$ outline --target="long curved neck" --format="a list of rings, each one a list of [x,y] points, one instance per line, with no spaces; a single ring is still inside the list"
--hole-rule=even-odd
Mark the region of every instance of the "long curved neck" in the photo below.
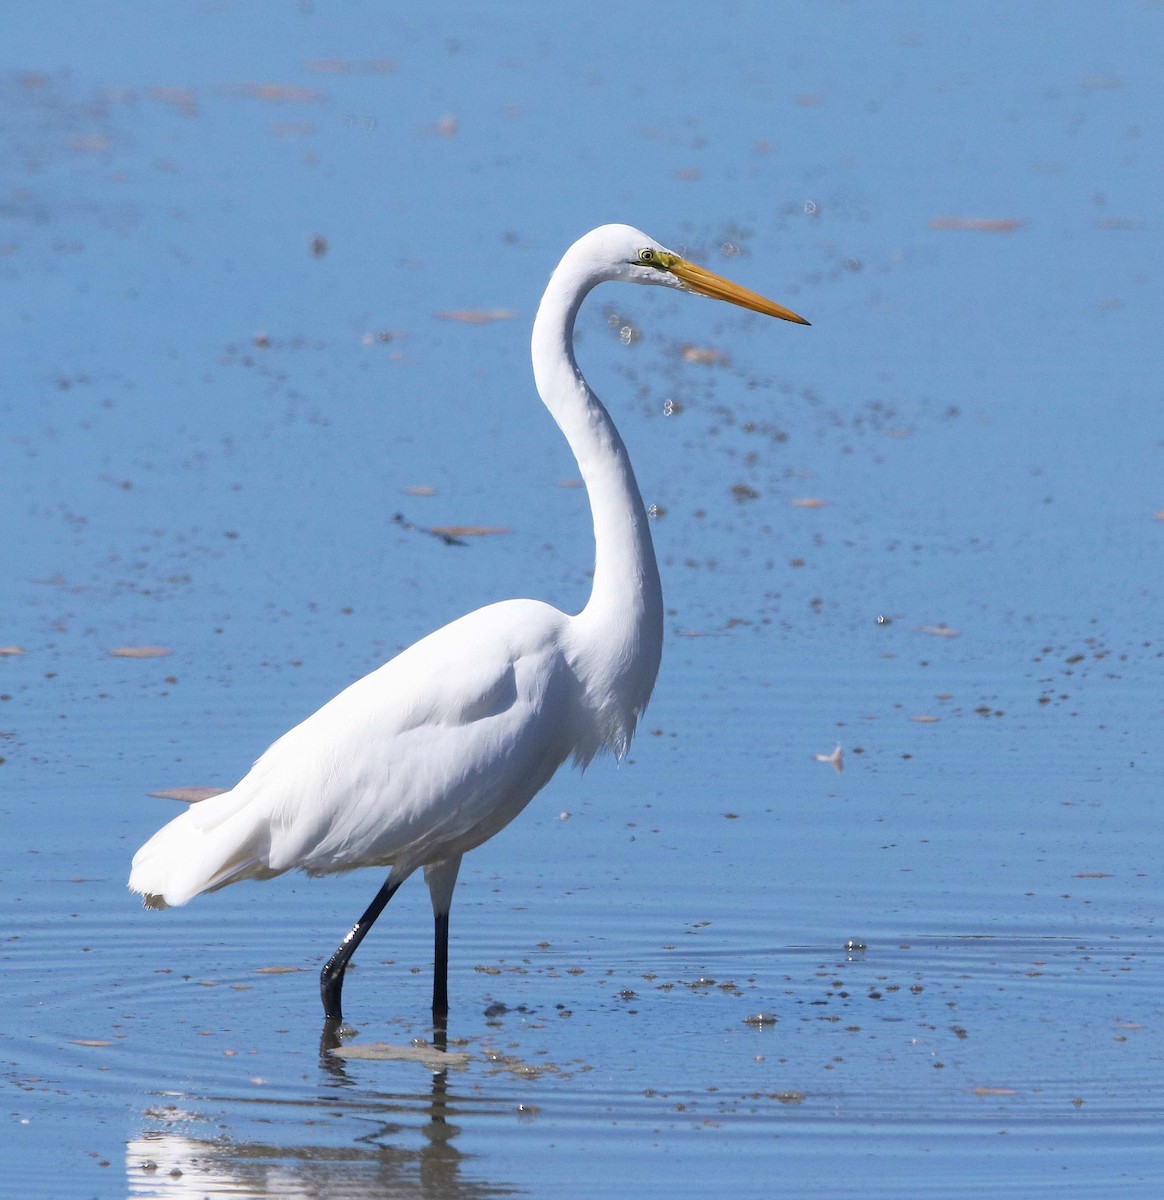
[[[574,621],[591,668],[617,689],[626,708],[627,739],[653,688],[661,653],[663,619],[661,586],[645,509],[624,443],[606,409],[587,384],[574,358],[573,339],[575,319],[584,297],[600,279],[570,268],[568,256],[552,277],[533,325],[532,352],[535,381],[540,395],[571,447],[587,490],[592,513],[595,543],[595,565],[591,598]]]

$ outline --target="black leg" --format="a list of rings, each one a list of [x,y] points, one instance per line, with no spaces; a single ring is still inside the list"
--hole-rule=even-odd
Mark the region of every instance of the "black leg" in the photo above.
[[[448,1009],[448,956],[449,912],[435,914],[433,997],[432,1007],[434,1023],[441,1024],[447,1021]]]
[[[322,969],[320,977],[320,988],[325,1017],[329,1021],[342,1022],[341,995],[346,967],[366,934],[388,903],[401,884],[390,876],[369,906]]]
[[[448,1010],[448,952],[449,912],[462,856],[457,855],[425,866],[424,871],[430,892],[435,924],[434,950],[433,999],[432,1009],[435,1030],[442,1043],[438,1048],[443,1048],[443,1040],[446,1034]]]

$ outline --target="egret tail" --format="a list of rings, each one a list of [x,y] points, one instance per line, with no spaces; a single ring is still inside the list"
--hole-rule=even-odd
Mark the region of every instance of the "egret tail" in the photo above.
[[[128,885],[131,891],[142,894],[146,907],[161,908],[183,905],[197,896],[245,878],[265,878],[278,873],[268,868],[269,824],[250,802],[251,798],[237,788],[193,805],[158,831],[134,856]]]

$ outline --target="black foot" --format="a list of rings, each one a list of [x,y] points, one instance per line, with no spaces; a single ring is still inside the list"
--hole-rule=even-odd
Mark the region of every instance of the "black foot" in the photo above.
[[[342,1021],[342,988],[346,964],[335,965],[330,960],[322,969],[320,977],[320,992],[326,1023],[334,1023],[337,1027]]]

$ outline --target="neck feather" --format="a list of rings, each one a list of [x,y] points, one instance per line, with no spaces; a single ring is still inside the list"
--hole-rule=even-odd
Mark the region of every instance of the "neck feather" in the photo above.
[[[584,679],[596,693],[607,692],[609,738],[617,751],[624,748],[653,687],[660,660],[663,624],[661,587],[647,516],[625,445],[610,416],[583,377],[572,352],[575,317],[586,294],[601,279],[570,270],[568,257],[553,275],[534,324],[532,353],[537,390],[566,438],[575,457],[590,499],[595,541],[595,565],[591,598],[573,621]]]

